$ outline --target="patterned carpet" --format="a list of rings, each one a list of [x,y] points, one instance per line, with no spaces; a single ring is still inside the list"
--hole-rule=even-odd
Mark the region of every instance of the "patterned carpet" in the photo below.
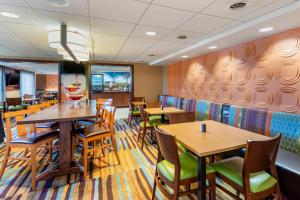
[[[67,176],[57,177],[53,179],[45,181],[39,181],[36,192],[30,189],[31,183],[30,166],[23,161],[15,162],[11,161],[0,182],[0,199],[35,199],[39,200],[46,199],[84,199],[88,200],[93,199],[132,199],[137,200],[151,199],[154,169],[155,169],[155,162],[157,151],[156,147],[152,145],[146,145],[143,152],[138,146],[137,139],[138,121],[134,121],[131,129],[128,125],[127,119],[118,119],[115,124],[116,132],[116,137],[121,164],[118,164],[113,152],[107,152],[106,155],[92,161],[89,168],[90,174],[90,180],[84,181],[81,174],[74,174]],[[40,159],[38,168],[40,172],[51,166],[42,164],[47,161],[46,150],[41,149],[38,154]],[[5,149],[3,143],[0,147],[0,163],[2,166],[3,153]],[[228,199],[219,191],[217,191],[217,199]],[[158,189],[156,195],[157,199],[165,199]],[[196,196],[191,195],[181,199],[197,199]],[[13,155],[21,155],[23,151],[14,151]],[[57,160],[58,154],[53,154],[54,160]]]

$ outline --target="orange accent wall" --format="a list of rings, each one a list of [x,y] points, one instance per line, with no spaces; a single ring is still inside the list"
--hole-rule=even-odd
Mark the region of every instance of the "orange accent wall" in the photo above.
[[[300,113],[300,27],[274,35],[270,37],[263,38],[250,42],[215,52],[203,55],[183,61],[168,65],[168,94],[176,96],[207,100],[218,102],[245,106],[292,113]]]

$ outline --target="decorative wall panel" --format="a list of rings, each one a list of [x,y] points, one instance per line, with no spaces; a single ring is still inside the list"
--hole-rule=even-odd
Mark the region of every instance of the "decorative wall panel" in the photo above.
[[[227,103],[256,108],[293,113],[300,113],[300,28],[287,31],[275,35],[222,50],[193,58],[180,62],[172,64],[168,66],[168,94],[176,96],[187,97],[198,99],[208,100],[221,103]]]

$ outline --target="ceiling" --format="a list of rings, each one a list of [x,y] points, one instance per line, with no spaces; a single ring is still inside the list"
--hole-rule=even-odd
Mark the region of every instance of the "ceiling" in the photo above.
[[[47,31],[55,27],[59,27],[61,23],[66,23],[68,26],[79,30],[90,38],[90,60],[133,62],[145,62],[160,65],[175,61],[181,53],[190,52],[191,48],[198,49],[204,43],[219,35],[248,23],[252,23],[260,17],[266,14],[279,10],[296,2],[292,0],[240,0],[248,3],[247,7],[237,11],[230,10],[229,6],[238,0],[69,0],[69,7],[55,7],[48,4],[43,0],[0,0],[0,10],[14,13],[20,16],[19,20],[0,16],[0,58],[18,58],[61,59],[56,50],[49,47],[47,40]],[[246,39],[243,39],[244,35],[239,35],[238,41],[248,40],[250,35],[248,31]],[[157,36],[148,36],[144,34],[148,31],[155,31]],[[188,39],[182,40],[176,39],[177,35],[186,35]],[[283,20],[281,24],[287,24]],[[190,51],[182,51],[186,48]],[[198,50],[193,52],[202,53]]]
[[[58,74],[58,63],[54,63],[36,62],[19,62],[15,61],[9,62],[11,61],[0,60],[0,66],[3,66],[19,70],[24,70],[37,73],[38,74]]]

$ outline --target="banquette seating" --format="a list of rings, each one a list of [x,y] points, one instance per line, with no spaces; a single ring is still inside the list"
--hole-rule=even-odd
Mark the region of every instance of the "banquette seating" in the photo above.
[[[199,121],[208,120],[208,119],[218,121],[233,126],[268,136],[274,136],[280,132],[282,136],[280,146],[276,162],[276,166],[280,182],[281,191],[285,199],[298,199],[300,195],[299,185],[300,181],[300,115],[280,112],[275,112],[259,109],[250,108],[234,105],[230,105],[200,100],[196,100],[188,98],[177,97],[165,95],[160,95],[159,100],[163,106],[172,106],[190,112],[195,112],[195,119]],[[243,150],[231,152],[232,157],[237,155],[243,156]]]

